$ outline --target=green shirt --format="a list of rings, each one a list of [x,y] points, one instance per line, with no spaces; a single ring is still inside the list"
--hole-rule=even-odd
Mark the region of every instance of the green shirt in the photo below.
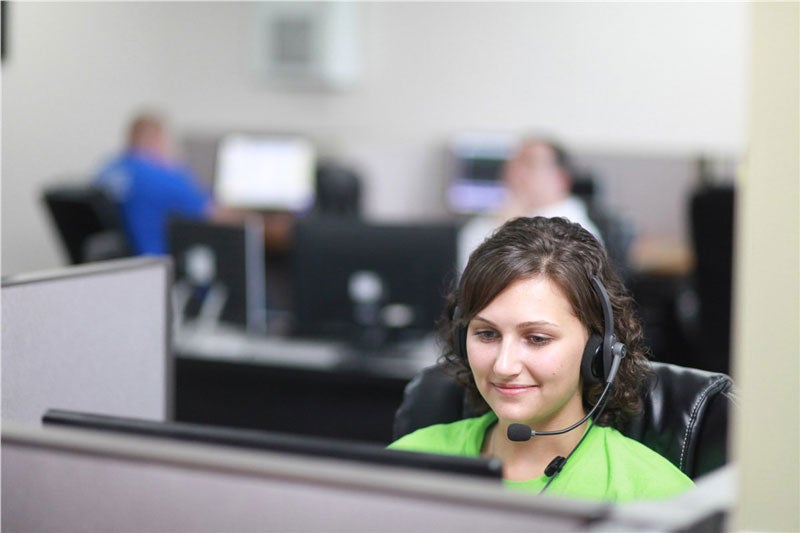
[[[692,487],[694,483],[668,460],[644,445],[623,435],[615,429],[595,425],[548,488],[546,493],[560,496],[596,500],[619,501],[664,499],[674,496]],[[486,432],[498,420],[492,411],[482,416],[463,420],[448,424],[440,424],[420,429],[395,441],[389,447],[394,449],[476,457],[480,455]],[[504,484],[511,489],[538,492],[545,486],[549,478],[545,475],[526,481],[516,481],[504,480]],[[543,436],[534,438],[550,438]]]

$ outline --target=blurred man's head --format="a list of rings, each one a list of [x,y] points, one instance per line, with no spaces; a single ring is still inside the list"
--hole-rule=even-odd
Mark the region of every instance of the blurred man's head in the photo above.
[[[146,113],[135,117],[130,126],[128,140],[129,148],[135,151],[142,152],[155,157],[165,158],[169,155],[170,151],[169,141],[165,127],[161,118],[154,114]]]
[[[572,184],[569,159],[565,151],[556,144],[547,140],[531,138],[523,141],[504,167],[502,179],[509,190],[512,201],[528,209],[541,208],[561,201],[569,196]]]

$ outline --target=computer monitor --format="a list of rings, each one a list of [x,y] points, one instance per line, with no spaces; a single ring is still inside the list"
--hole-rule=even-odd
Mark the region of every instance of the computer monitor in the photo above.
[[[221,427],[181,422],[167,422],[128,417],[122,417],[50,408],[42,417],[42,424],[63,426],[174,440],[194,442],[326,458],[356,461],[388,466],[415,468],[445,473],[477,476],[501,481],[502,477],[502,466],[498,458],[452,456],[387,449],[380,445],[336,439],[309,437],[267,431]]]
[[[502,169],[518,142],[515,137],[508,135],[476,134],[463,134],[453,139],[448,146],[451,171],[446,193],[448,206],[456,213],[467,214],[493,210],[500,207],[507,195],[507,191],[501,180]]]
[[[263,222],[257,217],[250,217],[243,225],[226,225],[203,221],[178,218],[171,219],[168,226],[169,249],[175,264],[175,281],[173,291],[176,314],[180,320],[192,320],[198,325],[213,325],[224,323],[240,326],[254,333],[266,332],[267,311],[264,260]]]
[[[374,346],[399,341],[416,339],[435,330],[435,324],[443,310],[445,296],[456,274],[457,226],[449,223],[405,224],[369,224],[359,220],[321,217],[301,221],[295,226],[292,268],[293,331],[299,336],[363,341]]]
[[[305,212],[313,206],[315,195],[315,151],[311,142],[306,138],[289,136],[232,134],[223,138],[218,145],[214,186],[214,198],[220,205],[246,209],[274,211]]]
[[[54,405],[69,409],[99,411],[106,414],[164,419],[172,418],[173,407],[173,362],[170,349],[172,336],[169,297],[172,278],[171,260],[159,257],[137,257],[59,268],[47,271],[3,277],[2,283],[2,420],[38,424],[45,409]]]

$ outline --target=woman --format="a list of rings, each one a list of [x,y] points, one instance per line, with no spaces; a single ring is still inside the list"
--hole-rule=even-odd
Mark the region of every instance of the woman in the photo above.
[[[518,218],[506,223],[472,253],[456,292],[450,296],[442,327],[445,361],[468,390],[471,402],[483,416],[424,428],[395,441],[390,448],[470,456],[486,455],[501,458],[505,482],[508,487],[566,496],[617,501],[671,497],[691,487],[693,482],[662,456],[617,431],[641,407],[638,392],[648,372],[641,330],[633,312],[633,302],[611,268],[603,246],[585,229],[562,218]],[[613,314],[616,339],[628,347],[608,394],[604,398],[605,380],[588,379],[581,367],[586,344],[604,335],[602,297],[593,276],[604,286]],[[509,425],[522,423],[537,432],[563,430],[582,420],[597,405],[594,415],[573,430],[554,435],[538,435],[528,442],[514,442],[507,437]]]

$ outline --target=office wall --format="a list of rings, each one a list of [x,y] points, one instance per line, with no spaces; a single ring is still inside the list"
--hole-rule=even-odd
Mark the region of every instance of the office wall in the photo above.
[[[28,3],[14,2],[7,5],[7,51],[2,67],[2,248],[3,253],[2,272],[6,274],[49,268],[67,261],[40,201],[41,188],[49,183],[65,180],[80,180],[120,141],[122,121],[132,107],[142,102],[166,105],[166,92],[159,82],[158,59],[161,48],[160,16],[152,7],[131,2],[107,3]]]
[[[250,66],[255,5],[235,2],[101,3],[13,3],[9,12],[9,50],[3,66],[3,271],[13,272],[51,266],[61,261],[60,251],[37,199],[42,184],[60,178],[81,179],[120,143],[123,125],[132,110],[146,103],[166,110],[180,134],[214,134],[231,129],[304,131],[318,141],[322,150],[354,162],[365,171],[367,213],[377,218],[411,218],[442,213],[443,145],[452,134],[465,130],[525,132],[533,129],[553,132],[580,150],[647,153],[739,153],[743,147],[747,35],[747,9],[741,4],[696,4],[374,3],[359,3],[364,73],[354,88],[345,91],[279,90],[257,81]]]
[[[749,102],[749,116],[751,145],[737,203],[737,224],[733,347],[735,376],[740,389],[741,409],[735,423],[733,456],[739,464],[739,504],[732,528],[739,531],[800,531],[800,391],[800,360],[797,355],[800,341],[800,216],[800,100],[800,3],[753,3],[752,96]]]

